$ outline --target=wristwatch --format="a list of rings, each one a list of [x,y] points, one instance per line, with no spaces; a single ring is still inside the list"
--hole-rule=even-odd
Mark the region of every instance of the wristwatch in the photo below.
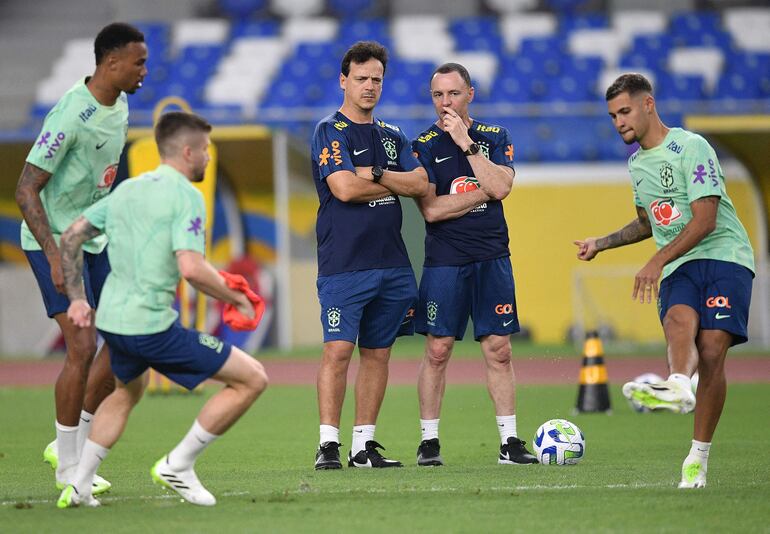
[[[469,145],[468,149],[464,151],[464,155],[469,156],[474,155],[478,153],[480,149],[479,145],[474,142]]]
[[[374,183],[379,183],[382,177],[383,177],[384,171],[382,167],[378,166],[374,166],[371,171]]]

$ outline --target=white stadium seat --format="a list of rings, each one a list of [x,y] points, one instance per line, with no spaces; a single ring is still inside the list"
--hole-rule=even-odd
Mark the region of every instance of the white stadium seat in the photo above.
[[[575,30],[569,36],[568,40],[570,52],[576,56],[600,57],[604,59],[606,66],[613,67],[617,65],[620,56],[624,48],[624,37],[613,30],[609,29],[587,29],[583,30]]]
[[[731,35],[736,44],[741,48],[747,51],[761,53],[770,53],[770,8],[753,8],[747,7],[726,9],[723,15],[723,20],[725,28]]]
[[[224,43],[227,39],[229,34],[229,22],[224,19],[185,19],[176,22],[173,27],[172,38],[172,42],[173,50],[178,50],[186,46],[195,45],[215,45]]]
[[[423,16],[396,17],[391,25],[391,31],[394,41],[394,46],[396,54],[406,61],[426,61],[443,62],[447,56],[454,50],[454,40],[448,32],[447,21],[443,17],[423,15]]]
[[[684,75],[697,75],[703,77],[706,89],[711,92],[716,85],[722,72],[724,61],[724,54],[719,48],[711,47],[688,47],[686,48],[675,48],[670,51],[668,62],[668,68],[673,73]]]
[[[286,17],[305,17],[317,15],[321,13],[325,6],[324,0],[271,0],[270,5],[272,11],[279,15]]]
[[[511,14],[507,15],[501,20],[500,27],[501,33],[505,43],[506,49],[510,52],[517,52],[522,39],[530,37],[546,37],[554,35],[558,26],[556,18],[553,14],[547,13],[534,13],[532,14]]]
[[[332,41],[337,35],[339,23],[336,19],[328,17],[323,17],[305,18],[295,17],[284,22],[282,30],[283,39],[292,44],[300,42],[321,42]]]
[[[625,45],[631,44],[635,36],[640,35],[658,34],[666,32],[668,21],[665,13],[658,11],[642,11],[630,10],[615,12],[612,16],[611,26],[618,34],[623,36]]]

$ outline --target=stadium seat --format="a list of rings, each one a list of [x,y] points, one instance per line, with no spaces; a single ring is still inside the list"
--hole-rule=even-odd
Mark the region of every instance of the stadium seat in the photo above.
[[[702,77],[705,82],[705,90],[710,93],[716,85],[723,68],[724,62],[724,53],[718,48],[694,47],[690,48],[674,48],[669,55],[668,69],[671,74],[676,75],[693,75]]]
[[[700,100],[705,97],[706,82],[702,76],[696,75],[672,74],[664,74],[659,76],[656,88],[656,97],[661,100],[679,100],[683,101]]]
[[[391,31],[396,54],[406,60],[442,62],[454,49],[454,41],[448,31],[447,22],[445,18],[438,16],[425,16],[400,16],[395,18],[391,24]]]
[[[232,40],[244,37],[274,37],[279,35],[281,26],[277,21],[269,20],[235,20],[231,26],[230,39]]]
[[[261,12],[267,7],[267,0],[218,0],[218,5],[221,11],[229,17],[236,19],[244,19]]]
[[[171,43],[174,50],[178,50],[190,45],[218,45],[226,42],[229,32],[229,22],[224,19],[183,19],[174,23],[172,30],[172,39]]]
[[[502,49],[502,40],[496,19],[488,18],[487,16],[454,20],[450,25],[450,32],[454,39],[456,51],[485,51],[497,53]]]
[[[611,29],[582,29],[573,31],[568,38],[568,44],[570,53],[576,56],[583,57],[601,57],[607,66],[614,66],[618,64],[618,60],[622,51],[624,43],[624,36]]]
[[[270,7],[273,12],[283,17],[309,17],[321,14],[325,6],[324,0],[270,0]]]
[[[770,7],[727,8],[723,15],[724,27],[730,34],[737,47],[745,51],[759,53],[770,53]]]
[[[344,18],[357,19],[363,17],[375,7],[375,0],[328,0],[328,7],[337,17]]]
[[[611,26],[616,32],[622,36],[626,45],[630,45],[635,37],[643,35],[650,35],[663,34],[666,30],[668,21],[666,16],[663,12],[657,11],[648,11],[631,10],[627,11],[618,11],[612,14]]]
[[[607,29],[609,25],[609,19],[604,13],[589,13],[580,15],[572,14],[562,15],[559,20],[559,31],[564,35],[579,30],[590,30]]]
[[[500,29],[507,51],[511,53],[515,53],[519,50],[522,40],[529,37],[548,37],[556,34],[557,24],[557,19],[552,13],[534,13],[532,14],[511,14],[504,16],[500,24]]]
[[[288,43],[292,45],[302,42],[311,42],[316,43],[333,41],[337,34],[339,25],[336,19],[329,17],[323,17],[305,18],[295,17],[284,22],[282,30],[282,38]]]
[[[486,4],[494,11],[501,14],[515,14],[530,10],[536,9],[538,6],[538,0],[486,0]]]

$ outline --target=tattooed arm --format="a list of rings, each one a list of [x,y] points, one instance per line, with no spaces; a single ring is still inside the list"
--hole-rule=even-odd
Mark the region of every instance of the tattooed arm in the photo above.
[[[102,232],[93,226],[85,217],[80,215],[62,235],[61,240],[62,267],[66,292],[70,300],[85,299],[85,293],[82,281],[83,261],[82,244],[98,235]]]
[[[100,230],[96,228],[84,217],[80,215],[62,235],[61,240],[61,247],[62,267],[66,292],[71,302],[67,312],[69,318],[76,326],[88,328],[91,324],[91,308],[87,301],[82,279],[83,261],[82,244],[100,234]]]
[[[64,293],[64,285],[61,267],[61,257],[58,248],[51,231],[49,222],[40,197],[41,190],[46,186],[52,175],[32,164],[26,162],[18,182],[15,194],[15,200],[31,232],[41,247],[51,267],[51,278],[58,292]]]
[[[639,242],[652,236],[652,228],[646,212],[643,208],[636,206],[637,218],[616,232],[600,238],[587,238],[581,241],[577,240],[573,243],[579,247],[577,258],[589,262],[601,251]]]

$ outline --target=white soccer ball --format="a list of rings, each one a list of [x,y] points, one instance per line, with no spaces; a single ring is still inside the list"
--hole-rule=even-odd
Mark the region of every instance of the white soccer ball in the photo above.
[[[658,383],[663,381],[664,379],[660,376],[654,373],[644,373],[638,376],[633,379],[633,382],[649,384]],[[648,413],[652,411],[641,404],[637,401],[633,399],[629,399],[628,402],[630,407],[635,411],[641,413]]]
[[[583,433],[575,424],[563,419],[553,419],[544,423],[537,429],[533,442],[535,453],[540,463],[546,465],[568,465],[577,464],[585,454],[585,439]]]

